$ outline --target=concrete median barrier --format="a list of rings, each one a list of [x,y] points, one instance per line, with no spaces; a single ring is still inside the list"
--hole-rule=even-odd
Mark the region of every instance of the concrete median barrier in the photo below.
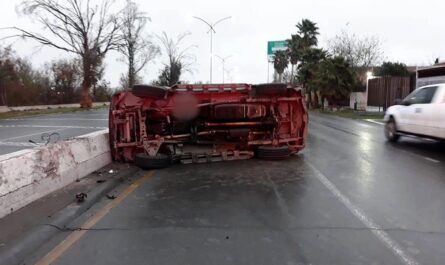
[[[51,145],[38,147],[30,150],[25,150],[5,155],[0,156],[0,218],[10,213],[23,207],[28,204],[89,174],[103,167],[111,162],[110,152],[108,138],[108,129],[77,137],[71,140],[61,141]]]

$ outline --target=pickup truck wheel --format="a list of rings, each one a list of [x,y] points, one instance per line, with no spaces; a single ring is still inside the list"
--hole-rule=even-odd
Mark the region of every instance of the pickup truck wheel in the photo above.
[[[139,153],[135,155],[134,162],[137,166],[143,169],[156,169],[165,168],[171,165],[171,159],[169,155],[159,153],[155,156],[153,157],[148,155],[144,153]]]
[[[286,96],[288,91],[287,86],[286,84],[282,84],[279,83],[275,84],[264,84],[254,85],[253,88],[255,90],[255,94],[258,96]]]
[[[166,88],[162,87],[146,85],[134,85],[132,88],[132,93],[137,96],[140,97],[152,97],[158,99],[166,98],[165,97],[168,91]]]
[[[397,132],[397,126],[395,121],[393,118],[389,118],[391,119],[385,124],[385,135],[388,141],[393,142],[397,142],[400,137],[400,136]]]
[[[273,146],[259,146],[256,153],[257,157],[261,159],[270,160],[282,160],[288,158],[290,155],[290,151],[288,146],[281,146],[277,147]]]

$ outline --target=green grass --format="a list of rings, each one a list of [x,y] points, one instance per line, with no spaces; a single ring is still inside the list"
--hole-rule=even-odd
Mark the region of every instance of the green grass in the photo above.
[[[78,107],[60,108],[56,108],[40,110],[18,111],[14,111],[2,113],[0,113],[0,119],[18,118],[22,117],[26,117],[44,115],[59,113],[70,113],[80,111],[96,110],[99,109],[108,108],[108,106],[95,106],[97,107],[93,107],[90,109],[82,109]]]
[[[368,119],[379,120],[383,120],[384,114],[383,112],[377,113],[374,112],[356,111],[349,109],[344,110],[333,111],[327,110],[313,110],[311,111],[316,112],[324,114],[332,115],[345,118],[356,119]]]

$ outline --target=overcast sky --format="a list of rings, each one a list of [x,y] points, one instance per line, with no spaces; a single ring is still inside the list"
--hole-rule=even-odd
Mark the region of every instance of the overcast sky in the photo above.
[[[404,1],[376,0],[372,1],[344,0],[319,0],[301,1],[297,0],[263,1],[224,0],[222,1],[204,0],[149,1],[137,0],[140,9],[148,14],[153,21],[147,25],[147,33],[158,34],[165,30],[171,37],[186,32],[191,32],[184,43],[184,47],[193,44],[198,46],[194,51],[196,62],[192,73],[187,73],[183,79],[191,82],[200,81],[207,82],[209,78],[209,36],[205,25],[191,16],[198,16],[209,21],[215,21],[223,17],[232,16],[232,18],[219,24],[216,28],[213,47],[214,53],[223,57],[230,55],[225,67],[230,71],[226,75],[226,81],[256,83],[266,82],[267,78],[267,60],[266,49],[268,40],[284,40],[297,31],[295,24],[303,18],[307,18],[317,23],[320,29],[319,41],[322,47],[326,47],[330,39],[343,30],[362,36],[376,35],[380,38],[386,60],[403,62],[409,65],[429,65],[438,57],[445,61],[445,25],[444,16],[445,4],[444,0]],[[69,56],[67,53],[48,48],[38,49],[36,42],[19,40],[12,44],[20,56],[28,57],[36,67],[41,67],[44,62]],[[32,22],[29,18],[16,14],[16,5],[22,1],[4,1],[0,10],[0,27],[17,26],[30,30],[41,31],[41,26]],[[120,75],[125,71],[125,67],[119,60],[119,54],[112,52],[107,55],[105,78],[111,82],[112,86],[117,86]],[[161,55],[154,64],[148,65],[143,75],[146,82],[156,79],[164,59]],[[213,82],[222,82],[222,68],[219,59],[213,59]],[[116,0],[118,6],[125,0]]]

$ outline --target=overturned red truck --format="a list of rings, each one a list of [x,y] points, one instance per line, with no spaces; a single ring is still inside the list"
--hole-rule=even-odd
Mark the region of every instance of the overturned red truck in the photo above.
[[[304,148],[307,134],[308,120],[307,110],[300,89],[283,84],[262,84],[258,85],[242,84],[220,84],[198,85],[179,84],[170,88],[144,85],[136,85],[130,90],[118,93],[113,96],[110,106],[109,123],[109,133],[112,158],[118,161],[132,161],[138,166],[146,169],[167,167],[174,162],[191,163],[200,163],[218,161],[249,159],[255,156],[264,159],[284,159]]]

